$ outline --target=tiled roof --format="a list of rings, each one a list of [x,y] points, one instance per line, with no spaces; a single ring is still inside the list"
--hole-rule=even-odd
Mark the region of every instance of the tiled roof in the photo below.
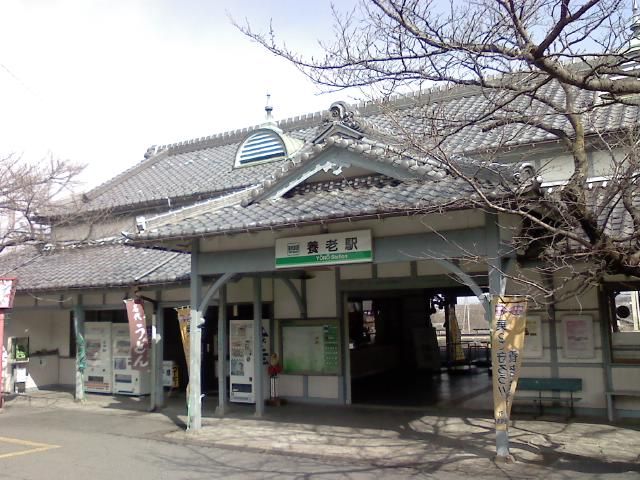
[[[117,245],[111,244],[58,249],[41,253],[31,248],[18,252],[0,256],[0,274],[18,278],[18,291],[26,291],[59,290],[77,288],[101,288],[150,284],[161,284],[185,281],[190,277],[190,254],[138,248],[127,245]]]
[[[115,177],[109,181],[86,194],[88,200],[81,206],[84,211],[133,208],[161,202],[167,204],[170,198],[173,202],[177,199],[201,200],[214,195],[250,186],[269,175],[279,167],[281,161],[234,168],[235,155],[246,134],[235,133],[232,135],[216,136],[193,143],[179,144],[165,147],[157,154]],[[315,126],[287,132],[292,137],[307,140],[315,130]]]
[[[87,193],[83,209],[87,211],[110,209],[130,209],[170,202],[202,200],[221,193],[257,184],[280,169],[289,160],[237,168],[233,167],[237,148],[248,135],[261,126],[256,126],[245,129],[160,147],[147,159],[106,183]],[[385,132],[387,138],[401,138],[401,133],[412,132],[430,142],[442,141],[442,147],[450,153],[472,156],[479,152],[507,146],[514,146],[556,140],[550,133],[531,126],[513,124],[485,132],[482,125],[460,126],[474,119],[480,118],[493,106],[486,94],[469,87],[453,87],[446,89],[436,89],[411,96],[398,97],[384,103],[369,103],[356,106],[362,121],[372,128]],[[638,124],[640,107],[620,104],[597,106],[585,115],[587,131],[593,133],[624,128]],[[320,112],[279,122],[278,127],[291,137],[307,141],[314,139],[328,113]],[[509,107],[528,111],[550,120],[549,112],[541,105],[528,105],[521,99]],[[576,104],[586,106],[598,105],[597,92],[578,91]],[[562,94],[557,83],[544,86],[548,98],[559,100]],[[553,116],[551,123],[553,127],[564,127],[566,122],[562,116]]]
[[[349,219],[354,220],[371,216],[414,213],[461,208],[471,205],[473,194],[471,187],[463,180],[445,177],[438,181],[427,182],[412,180],[401,181],[380,175],[302,184],[288,192],[285,196],[272,200],[265,200],[245,206],[237,205],[198,214],[175,223],[167,223],[163,225],[152,225],[137,238],[144,240],[160,238],[184,238],[207,234],[212,235],[288,227],[305,224]]]

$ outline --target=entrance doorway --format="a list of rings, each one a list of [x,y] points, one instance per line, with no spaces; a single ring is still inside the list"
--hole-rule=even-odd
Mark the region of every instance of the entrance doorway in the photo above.
[[[487,368],[489,364],[488,336],[489,332],[482,305],[467,289],[388,291],[382,292],[350,293],[347,297],[349,332],[349,353],[352,403],[422,407],[442,405],[462,405],[480,394],[490,395],[491,383]]]

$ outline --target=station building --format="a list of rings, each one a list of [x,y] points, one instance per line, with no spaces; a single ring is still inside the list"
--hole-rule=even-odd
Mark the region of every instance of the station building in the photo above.
[[[39,374],[29,365],[29,374],[39,386],[78,383],[71,330],[93,321],[124,322],[123,297],[144,297],[159,337],[154,344],[153,403],[161,406],[161,360],[176,360],[190,376],[189,426],[199,427],[202,392],[217,391],[217,414],[224,414],[231,402],[251,402],[271,395],[267,365],[275,352],[282,371],[278,376],[278,396],[290,401],[342,405],[368,403],[492,410],[491,383],[486,359],[488,322],[472,323],[466,315],[492,295],[519,294],[530,297],[522,377],[581,379],[581,389],[575,410],[583,415],[606,416],[607,407],[620,417],[640,415],[640,337],[637,284],[630,278],[610,277],[604,284],[580,289],[569,271],[542,276],[540,266],[512,246],[522,227],[519,219],[487,208],[475,186],[480,185],[494,203],[508,202],[535,184],[547,189],[560,188],[571,173],[571,159],[564,146],[549,134],[534,128],[485,132],[479,124],[448,134],[439,144],[466,174],[466,179],[451,174],[451,165],[405,138],[407,130],[424,137],[439,135],[421,113],[435,105],[453,119],[486,108],[486,100],[476,89],[458,87],[359,105],[337,102],[326,111],[276,122],[269,115],[262,125],[150,149],[140,163],[84,196],[71,222],[52,231],[53,250],[3,268],[20,279],[18,298],[6,331],[8,337],[29,337],[31,351],[57,352],[58,373]],[[584,187],[598,193],[611,169],[610,157],[594,145],[604,129],[614,133],[636,124],[638,107],[617,105],[598,109],[592,122],[591,183]],[[182,353],[175,307],[191,306],[189,359]],[[573,294],[561,295],[553,302],[543,302],[532,288],[518,278]],[[629,229],[630,219],[616,211],[606,228]],[[256,412],[261,415],[265,402],[256,401]],[[70,269],[72,257],[84,259]],[[11,358],[4,369],[11,379]],[[36,271],[47,272],[38,284]]]

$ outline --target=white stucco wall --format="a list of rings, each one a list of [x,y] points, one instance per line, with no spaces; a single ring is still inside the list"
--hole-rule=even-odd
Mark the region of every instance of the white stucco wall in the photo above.
[[[313,277],[307,281],[308,311],[309,318],[336,318],[337,314],[337,307],[336,276],[334,268],[327,270],[317,270],[312,273]]]
[[[8,348],[9,337],[29,337],[30,360],[25,366],[29,375],[27,386],[33,388],[60,384],[60,362],[59,357],[69,356],[70,316],[69,310],[63,309],[28,309],[14,308],[5,329],[5,348]],[[36,355],[38,351],[52,351],[58,349],[58,353],[42,355]],[[11,373],[10,367],[7,373]]]

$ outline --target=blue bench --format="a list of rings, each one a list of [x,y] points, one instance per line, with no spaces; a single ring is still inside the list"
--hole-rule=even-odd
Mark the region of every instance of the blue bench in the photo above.
[[[573,395],[582,390],[582,379],[578,378],[520,378],[518,383],[514,400],[532,400],[537,407],[541,416],[544,411],[544,404],[552,405],[563,404],[568,406],[570,410],[570,415],[574,416],[574,403],[581,399]],[[533,396],[523,396],[518,394],[518,392],[527,392],[537,391],[537,395]],[[561,396],[562,393],[569,393],[569,396]]]

